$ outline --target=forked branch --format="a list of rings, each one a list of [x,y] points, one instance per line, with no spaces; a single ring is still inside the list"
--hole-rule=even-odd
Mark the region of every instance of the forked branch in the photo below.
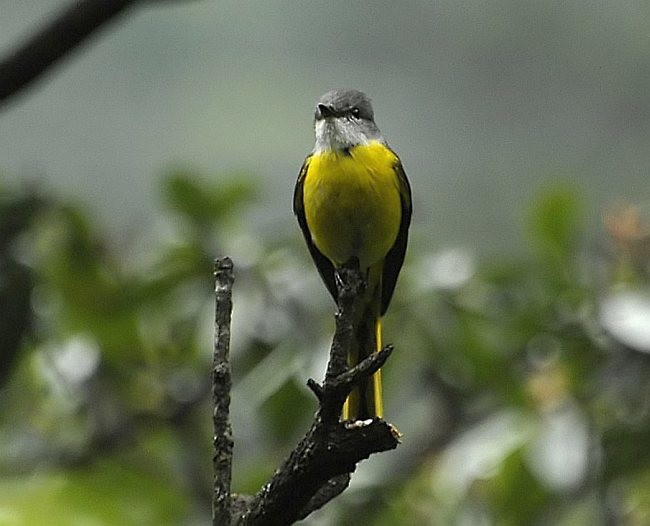
[[[354,386],[377,371],[385,362],[393,348],[388,346],[364,360],[352,369],[348,369],[347,362],[348,351],[352,342],[354,311],[364,285],[363,279],[359,270],[347,268],[338,272],[339,302],[336,318],[336,329],[331,348],[326,376],[322,385],[310,378],[308,385],[318,399],[319,408],[310,429],[259,493],[250,499],[238,499],[233,506],[232,524],[251,526],[289,525],[305,517],[338,495],[347,487],[358,462],[375,453],[396,448],[399,442],[399,434],[395,428],[380,418],[358,421],[339,421],[345,399]],[[230,523],[222,522],[224,526]]]

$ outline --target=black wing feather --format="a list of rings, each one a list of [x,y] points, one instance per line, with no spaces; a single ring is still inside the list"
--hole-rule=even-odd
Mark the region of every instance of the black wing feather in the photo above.
[[[311,156],[307,156],[301,168],[294,192],[293,207],[294,213],[297,218],[307,244],[310,253],[323,280],[332,297],[337,301],[338,295],[335,279],[335,274],[334,267],[330,260],[319,251],[313,243],[304,210],[303,194],[304,180],[306,176]]]
[[[381,316],[385,313],[392,297],[396,284],[398,276],[404,260],[408,238],[408,231],[412,214],[412,202],[410,185],[401,163],[399,160],[395,167],[396,173],[399,179],[402,213],[400,227],[395,243],[386,256],[384,262],[382,277]]]

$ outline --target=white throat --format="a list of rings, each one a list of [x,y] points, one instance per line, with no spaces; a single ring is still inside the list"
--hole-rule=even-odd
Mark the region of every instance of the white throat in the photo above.
[[[344,151],[354,146],[367,144],[373,140],[377,140],[376,137],[369,137],[366,130],[361,126],[355,123],[351,122],[345,117],[334,119],[324,119],[316,121],[315,126],[315,144],[313,152],[317,154],[332,151]]]

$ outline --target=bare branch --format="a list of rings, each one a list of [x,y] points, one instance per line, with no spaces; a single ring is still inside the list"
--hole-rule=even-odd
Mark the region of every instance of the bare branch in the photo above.
[[[306,518],[308,515],[317,510],[344,491],[349,485],[351,478],[350,473],[345,473],[331,479],[317,491],[300,513],[299,520]]]
[[[0,107],[13,96],[28,86],[102,27],[115,19],[129,7],[137,3],[143,3],[142,0],[80,0],[73,3],[5,56],[0,62]]]
[[[288,525],[304,517],[336,496],[346,487],[350,475],[356,468],[356,464],[374,453],[394,449],[399,444],[399,433],[390,425],[378,418],[366,421],[348,422],[339,422],[334,425],[326,425],[319,415],[310,430],[271,479],[255,497],[248,510],[240,519],[240,524],[248,526],[279,526]]]
[[[352,369],[348,370],[347,357],[353,335],[353,321],[356,304],[365,285],[358,269],[341,269],[336,276],[339,289],[339,309],[336,316],[336,330],[330,351],[330,356],[325,380],[322,386],[311,380],[307,384],[319,399],[319,409],[316,418],[309,431],[266,485],[238,515],[238,524],[249,526],[275,526],[288,525],[305,517],[339,494],[348,486],[351,474],[356,468],[356,464],[373,453],[394,449],[399,443],[399,432],[392,426],[379,418],[362,421],[339,421],[344,402],[351,389],[363,378],[373,374],[385,361],[392,351],[390,346],[364,360]]]
[[[288,525],[306,517],[346,489],[358,462],[377,452],[393,449],[399,444],[399,432],[380,418],[343,422],[339,420],[345,399],[353,387],[380,368],[392,352],[392,347],[388,346],[348,370],[347,355],[352,342],[354,313],[365,286],[362,276],[357,268],[347,268],[336,272],[339,297],[335,334],[331,346],[327,371],[322,386],[310,379],[307,383],[318,399],[319,408],[311,428],[267,484],[253,497],[230,494],[233,443],[229,414],[231,374],[228,358],[232,304],[233,264],[228,257],[215,263],[215,285],[216,303],[213,377],[214,427],[214,464],[213,525],[277,526]]]
[[[215,279],[215,327],[212,381],[214,443],[214,455],[213,459],[214,479],[212,509],[214,526],[229,526],[231,522],[231,480],[233,447],[232,430],[229,416],[230,394],[232,384],[229,357],[230,333],[232,306],[232,288],[234,280],[233,265],[232,261],[228,257],[216,260],[214,273]]]

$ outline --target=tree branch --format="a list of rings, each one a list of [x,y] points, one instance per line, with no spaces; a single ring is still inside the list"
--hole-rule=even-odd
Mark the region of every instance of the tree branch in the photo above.
[[[73,3],[5,56],[0,62],[0,107],[13,96],[28,86],[54,65],[82,43],[97,30],[116,18],[133,4],[142,3],[142,0],[80,0]]]
[[[362,379],[370,376],[380,368],[392,352],[392,347],[388,346],[364,360],[354,368],[348,370],[347,359],[348,351],[352,342],[354,312],[364,286],[362,276],[357,268],[338,270],[339,303],[336,318],[336,330],[330,350],[330,358],[323,386],[310,379],[308,384],[319,400],[319,409],[311,428],[271,479],[237,517],[238,523],[247,526],[273,526],[288,525],[305,517],[339,494],[347,487],[358,462],[377,452],[393,449],[398,445],[400,435],[394,427],[378,418],[361,421],[339,421],[344,402],[351,389]]]
[[[213,526],[229,526],[231,522],[231,483],[233,444],[232,431],[229,415],[230,393],[232,384],[229,357],[231,316],[232,310],[232,288],[234,277],[232,261],[227,257],[215,261],[215,328],[212,379],[213,415],[214,434],[213,438],[214,452],[213,460],[214,478],[212,506]]]
[[[357,463],[375,453],[396,448],[399,443],[400,434],[394,427],[379,418],[341,422],[340,417],[346,397],[359,382],[375,373],[385,362],[392,352],[392,347],[388,346],[368,357],[352,368],[348,369],[347,356],[352,343],[354,314],[366,284],[358,268],[345,268],[337,271],[338,303],[335,334],[332,342],[326,375],[322,385],[309,378],[308,385],[318,399],[319,409],[310,429],[269,481],[254,497],[231,494],[230,489],[233,444],[229,413],[231,379],[228,359],[232,302],[233,266],[229,257],[215,261],[215,285],[216,303],[213,377],[214,429],[214,465],[213,526],[229,526],[234,523],[243,526],[284,526],[306,517],[338,495],[347,488]]]

